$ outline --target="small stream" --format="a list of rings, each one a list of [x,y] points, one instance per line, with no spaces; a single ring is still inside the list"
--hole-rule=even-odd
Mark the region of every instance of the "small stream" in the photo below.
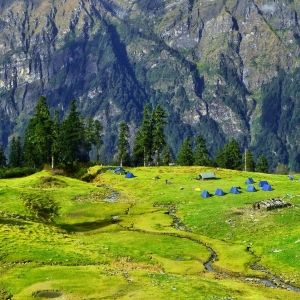
[[[300,292],[300,288],[291,285],[284,282],[279,278],[270,273],[270,271],[256,264],[251,266],[251,269],[263,272],[268,276],[264,278],[255,277],[251,276],[245,277],[247,276],[238,275],[238,279],[239,278],[243,279],[245,283],[252,282],[259,283],[263,284],[268,287],[284,289],[295,292]],[[220,272],[213,267],[213,263],[218,260],[217,253],[210,247],[199,241],[192,239],[192,240],[205,246],[207,250],[211,253],[211,255],[208,261],[204,263],[205,268],[208,272],[212,272],[225,277],[229,276],[228,274]],[[169,211],[169,215],[173,217],[173,223],[175,228],[179,230],[183,230],[189,232],[191,232],[178,217],[174,215],[174,207],[173,210]]]

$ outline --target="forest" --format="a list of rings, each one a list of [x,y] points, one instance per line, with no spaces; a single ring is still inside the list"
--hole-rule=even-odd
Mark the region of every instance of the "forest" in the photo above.
[[[0,147],[0,157],[1,177],[12,177],[11,169],[18,168],[26,168],[26,175],[30,168],[40,170],[46,165],[50,165],[52,169],[76,169],[77,164],[102,164],[100,150],[103,143],[103,127],[101,123],[91,117],[85,119],[77,110],[76,100],[72,100],[68,113],[64,119],[60,120],[59,113],[55,110],[52,118],[45,96],[41,96],[37,102],[34,114],[30,120],[25,132],[24,142],[20,136],[13,136],[10,143],[8,161],[5,155],[5,150],[3,146]],[[176,158],[167,143],[165,129],[167,114],[159,104],[151,111],[150,105],[146,104],[143,111],[143,118],[134,140],[134,145],[130,147],[128,125],[123,121],[118,124],[118,138],[116,142],[117,146],[112,165],[141,166],[154,166],[175,164],[181,166],[209,166],[236,170],[269,173],[269,163],[265,155],[261,155],[255,163],[251,150],[245,150],[243,155],[240,145],[235,139],[230,140],[223,148],[219,148],[215,158],[207,150],[205,138],[198,134],[194,140],[188,135],[181,143],[181,147]],[[288,174],[288,168],[280,162],[274,172],[280,174]]]

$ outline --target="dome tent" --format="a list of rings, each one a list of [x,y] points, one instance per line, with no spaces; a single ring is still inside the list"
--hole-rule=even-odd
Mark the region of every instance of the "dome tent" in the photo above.
[[[215,192],[215,195],[222,196],[224,196],[224,193],[222,189],[218,188]]]
[[[246,191],[251,192],[256,192],[257,191],[254,186],[251,186],[251,185],[247,187],[246,190]]]
[[[248,178],[245,183],[248,184],[253,184],[254,182],[255,181],[251,178]]]
[[[201,194],[201,196],[205,198],[209,198],[210,196],[209,192],[206,190],[204,190]]]
[[[114,174],[123,175],[125,174],[125,170],[121,167],[117,167],[117,168],[113,170],[113,172]]]
[[[125,176],[125,178],[133,178],[136,177],[132,174],[134,173],[128,172],[127,172]]]
[[[258,184],[259,187],[263,187],[266,183],[268,186],[268,182],[266,181],[260,181]]]
[[[237,187],[233,187],[230,189],[230,193],[235,194],[239,194],[240,193]]]
[[[269,184],[264,184],[262,188],[262,190],[267,191],[272,191],[273,190]]]

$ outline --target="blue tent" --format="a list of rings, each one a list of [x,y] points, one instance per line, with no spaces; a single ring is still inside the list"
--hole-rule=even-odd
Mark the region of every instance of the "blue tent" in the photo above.
[[[258,184],[259,187],[263,187],[266,183],[268,186],[268,182],[266,181],[260,181]]]
[[[127,172],[125,176],[125,178],[134,178],[135,177],[131,172]]]
[[[233,187],[230,189],[230,193],[235,194],[239,194],[239,191],[237,187]]]
[[[215,192],[215,195],[222,196],[224,196],[224,193],[222,189],[218,188]]]
[[[210,196],[209,192],[206,190],[204,190],[201,194],[201,196],[205,198],[209,198]]]
[[[262,190],[267,191],[272,191],[273,190],[269,184],[264,184],[262,188]]]
[[[246,191],[251,192],[256,192],[257,191],[254,186],[249,185],[246,189]]]
[[[124,168],[120,167],[118,167],[112,171],[114,172],[112,173],[115,173],[119,171],[125,171]]]
[[[254,182],[252,178],[248,178],[245,183],[248,184],[253,184]]]

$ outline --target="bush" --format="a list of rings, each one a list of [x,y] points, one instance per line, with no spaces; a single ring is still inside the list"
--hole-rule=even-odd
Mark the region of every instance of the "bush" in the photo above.
[[[13,168],[4,170],[4,173],[2,169],[0,172],[0,178],[13,178],[24,177],[35,173],[39,170],[33,168],[25,167],[21,168],[22,167],[17,168]]]
[[[23,195],[23,200],[25,208],[29,211],[32,216],[45,222],[52,222],[54,217],[58,215],[58,211],[60,207],[58,205],[54,200],[50,199],[48,195],[39,196],[35,195]]]

